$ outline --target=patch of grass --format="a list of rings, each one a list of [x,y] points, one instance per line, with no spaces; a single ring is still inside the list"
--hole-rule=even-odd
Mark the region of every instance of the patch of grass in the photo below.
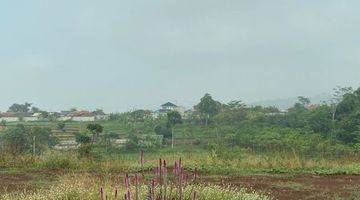
[[[47,189],[42,189],[31,192],[26,192],[28,191],[1,195],[0,199],[9,200],[29,200],[33,199],[42,200],[63,199],[100,200],[100,187],[104,187],[104,192],[108,200],[115,199],[114,194],[115,188],[118,188],[118,194],[122,197],[126,192],[125,187],[118,185],[115,180],[118,179],[114,177],[101,181],[95,178],[91,175],[81,174],[83,175],[68,175],[61,178],[58,184],[51,186]],[[184,187],[183,194],[184,194],[183,199],[191,199],[194,190],[196,193],[196,199],[199,200],[268,200],[272,199],[268,196],[244,189],[236,189],[228,187],[223,187],[212,185],[191,184]],[[142,185],[139,189],[139,195],[140,199],[146,199],[148,193],[148,189],[146,185]],[[178,199],[178,192],[171,192],[169,199]],[[131,193],[134,193],[135,187],[131,185],[130,189]],[[174,190],[176,189],[168,187],[168,191]]]

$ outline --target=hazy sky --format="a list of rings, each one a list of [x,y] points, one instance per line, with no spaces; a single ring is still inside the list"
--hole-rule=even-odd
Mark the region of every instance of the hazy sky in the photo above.
[[[87,0],[0,0],[0,110],[4,111],[12,102],[32,102],[41,108],[53,110],[65,109],[73,107],[90,108],[102,108],[108,111],[124,111],[134,108],[153,108],[169,100],[187,106],[194,104],[206,92],[211,93],[215,99],[226,102],[233,99],[241,99],[248,102],[267,99],[291,97],[301,95],[310,96],[328,92],[337,85],[358,87],[360,82],[360,1],[318,0],[272,0],[107,0],[103,1]]]

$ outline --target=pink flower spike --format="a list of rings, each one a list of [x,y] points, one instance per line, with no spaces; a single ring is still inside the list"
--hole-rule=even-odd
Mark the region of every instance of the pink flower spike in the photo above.
[[[126,189],[128,189],[130,185],[129,181],[129,177],[127,173],[126,172],[125,179],[125,185]]]
[[[178,165],[176,161],[175,162],[173,170],[173,172],[176,176],[177,175],[178,167]]]
[[[154,170],[156,175],[159,175],[159,167],[156,167]]]
[[[128,200],[131,200],[131,195],[129,194],[131,194],[129,190],[128,189],[127,194]]]

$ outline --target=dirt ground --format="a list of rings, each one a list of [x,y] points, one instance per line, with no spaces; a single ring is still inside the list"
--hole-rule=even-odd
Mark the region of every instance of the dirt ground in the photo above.
[[[21,191],[30,191],[38,188],[42,188],[50,185],[48,184],[53,182],[57,179],[59,175],[64,174],[60,171],[51,171],[41,170],[43,171],[21,172],[0,172],[0,193]]]
[[[323,199],[360,199],[360,176],[340,175],[325,176],[303,175],[254,175],[252,176],[228,177],[209,177],[204,179],[205,182],[214,182],[220,184],[224,183],[227,184],[229,183],[236,187],[244,187],[258,191],[268,193],[276,199],[283,200],[290,200],[294,199],[298,200],[303,199],[309,200],[310,199],[318,200]]]
[[[272,196],[276,199],[283,200],[314,199],[318,200],[325,199],[360,199],[360,176],[341,175],[325,176],[301,175],[289,175],[283,174],[281,175],[250,175],[234,177],[224,176],[202,176],[202,181],[225,185],[229,184],[235,187],[244,187],[268,194]],[[0,172],[0,193],[7,192],[11,192],[29,190],[46,187],[55,181],[59,175],[64,174],[59,171],[34,171],[32,172]]]

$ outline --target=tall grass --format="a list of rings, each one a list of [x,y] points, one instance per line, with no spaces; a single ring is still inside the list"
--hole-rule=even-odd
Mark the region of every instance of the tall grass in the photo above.
[[[139,153],[125,153],[108,155],[101,158],[87,159],[78,158],[75,152],[55,152],[48,152],[39,157],[28,155],[19,156],[15,157],[4,154],[0,154],[0,167],[5,168],[47,169],[56,169],[72,171],[92,171],[109,173],[112,172],[139,172],[142,170],[148,171],[158,163],[158,158],[160,157],[168,161],[169,166],[173,168],[173,163],[180,157],[184,158],[183,163],[184,168],[192,170],[196,168],[204,173],[215,174],[235,174],[233,175],[248,173],[305,173],[328,174],[360,174],[360,161],[355,157],[346,157],[334,159],[316,158],[305,158],[293,153],[288,153],[261,155],[249,153],[245,153],[241,151],[236,152],[221,153],[201,151],[193,153],[187,152],[161,152],[146,152],[146,162],[140,160]]]
[[[92,175],[87,174],[78,175],[67,175],[62,177],[59,181],[59,183],[51,186],[47,189],[42,189],[35,191],[25,191],[16,193],[0,195],[0,199],[7,200],[94,200],[105,199],[109,200],[124,199],[125,194],[135,194],[138,189],[138,200],[148,199],[149,191],[148,193],[149,188],[145,183],[138,187],[132,186],[126,187],[122,185],[117,177],[112,177],[105,181],[101,181]],[[193,200],[194,192],[196,190],[196,200],[269,200],[272,199],[268,196],[244,189],[236,189],[229,187],[222,187],[213,185],[189,184],[183,187],[182,198],[184,200]],[[179,193],[170,186],[167,186],[168,195],[168,199],[176,200],[180,199]],[[159,193],[160,188],[156,187],[154,192]],[[131,195],[131,199],[135,200],[135,196]]]

